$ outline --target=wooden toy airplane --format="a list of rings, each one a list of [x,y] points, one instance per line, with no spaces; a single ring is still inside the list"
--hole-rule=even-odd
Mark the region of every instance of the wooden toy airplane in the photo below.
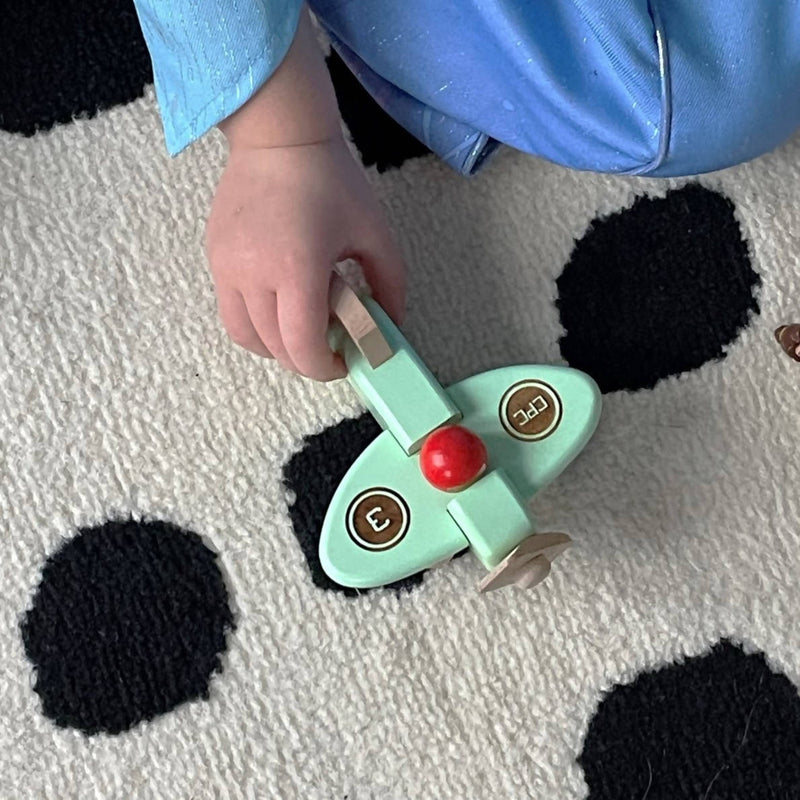
[[[477,587],[483,592],[514,583],[528,589],[548,576],[552,560],[569,546],[571,539],[562,533],[536,533],[526,502],[559,475],[584,447],[597,427],[602,399],[594,381],[583,373],[566,367],[519,365],[481,373],[443,389],[379,305],[368,297],[362,299],[337,275],[332,286],[332,310],[340,324],[331,328],[330,341],[346,362],[351,383],[384,430],[351,467],[333,497],[323,525],[319,552],[324,571],[336,582],[346,587],[369,588],[388,584],[445,562],[468,547],[489,571]]]

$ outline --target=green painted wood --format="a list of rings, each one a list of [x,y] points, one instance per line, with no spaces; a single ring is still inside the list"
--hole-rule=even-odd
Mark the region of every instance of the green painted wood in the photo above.
[[[455,495],[432,488],[420,472],[418,455],[409,456],[391,434],[384,433],[360,455],[337,490],[323,525],[319,550],[323,567],[332,579],[345,586],[368,587],[383,585],[431,567],[463,550],[469,543],[447,509]],[[587,444],[598,423],[602,397],[593,381],[584,374],[566,367],[522,365],[507,367],[473,376],[447,389],[451,401],[463,414],[462,424],[481,435],[488,449],[490,470],[502,470],[519,496],[526,501],[556,478]],[[356,499],[368,490],[383,488],[395,493],[409,509],[408,531],[397,543],[384,549],[370,549],[357,542],[348,526],[348,512]],[[503,558],[517,543],[510,537],[503,539],[507,552],[491,546],[489,559]],[[372,517],[378,527],[386,520],[380,511]],[[502,494],[487,504],[507,503]],[[407,397],[402,386],[397,389],[399,398]],[[505,406],[505,423],[501,415]]]
[[[488,570],[493,569],[523,540],[534,533],[534,523],[527,509],[527,504],[508,479],[502,469],[496,469],[483,476],[480,480],[454,496],[448,505],[447,510],[462,531],[475,555]]]
[[[459,410],[401,333],[381,308],[371,298],[362,298],[394,352],[394,356],[378,367],[373,369],[349,337],[340,337],[334,346],[342,353],[349,371],[348,377],[363,402],[384,430],[390,431],[406,453],[415,453],[431,431],[460,417]]]
[[[442,494],[423,478],[419,469],[419,455],[408,456],[389,432],[385,431],[370,444],[351,468],[338,488],[323,525],[320,546],[320,558],[324,570],[333,580],[344,586],[359,588],[375,587],[402,579],[446,560],[469,546],[460,529],[446,511],[446,504]],[[383,499],[388,491],[400,500],[408,514],[406,530],[398,529],[396,523],[386,527],[389,509]],[[375,527],[373,538],[379,539],[381,533],[398,533],[395,544],[390,540],[386,549],[376,549],[362,534],[370,531],[369,519]],[[361,504],[362,532],[355,530],[354,513]]]

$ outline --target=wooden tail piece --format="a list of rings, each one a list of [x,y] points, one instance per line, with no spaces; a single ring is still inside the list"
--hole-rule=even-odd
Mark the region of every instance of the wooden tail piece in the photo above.
[[[352,287],[338,274],[334,273],[330,293],[330,302],[332,312],[342,325],[361,353],[373,369],[387,361],[394,353],[375,321]]]

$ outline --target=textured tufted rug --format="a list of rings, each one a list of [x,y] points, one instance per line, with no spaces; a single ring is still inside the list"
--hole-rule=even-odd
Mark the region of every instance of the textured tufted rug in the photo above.
[[[312,385],[234,349],[221,332],[201,247],[203,222],[225,154],[213,135],[173,162],[166,157],[136,19],[127,3],[52,2],[6,10],[13,36],[0,59],[0,511],[4,556],[0,561],[0,797],[21,800],[309,798],[363,800],[523,798],[645,800],[800,798],[800,513],[800,367],[783,354],[772,336],[777,325],[800,320],[800,140],[752,164],[692,181],[666,183],[578,174],[503,151],[476,180],[458,179],[383,118],[333,58],[330,65],[351,134],[403,242],[413,272],[408,336],[445,384],[486,368],[517,361],[568,363],[592,373],[606,395],[600,431],[579,460],[533,504],[542,530],[567,530],[577,542],[538,590],[476,594],[482,568],[470,555],[394,588],[358,594],[333,586],[320,571],[315,549],[326,504],[339,478],[377,431],[347,385]]]

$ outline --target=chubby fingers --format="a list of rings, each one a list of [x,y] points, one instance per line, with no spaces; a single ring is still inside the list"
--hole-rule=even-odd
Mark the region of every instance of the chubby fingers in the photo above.
[[[222,322],[230,338],[239,346],[257,355],[268,358],[273,358],[272,351],[261,339],[249,315],[245,301],[240,292],[235,291],[219,290],[218,295],[218,311]]]
[[[299,281],[285,287],[279,294],[277,300],[279,326],[282,340],[288,355],[300,373],[315,380],[328,381],[344,377],[346,373],[346,368],[340,356],[332,351],[327,339],[327,332],[330,318],[329,299],[329,273],[312,273],[307,280]]]
[[[275,293],[268,291],[253,291],[247,295],[245,301],[249,317],[261,341],[272,354],[281,366],[292,371],[298,371],[297,366],[289,354],[281,335],[278,316],[278,301]]]

